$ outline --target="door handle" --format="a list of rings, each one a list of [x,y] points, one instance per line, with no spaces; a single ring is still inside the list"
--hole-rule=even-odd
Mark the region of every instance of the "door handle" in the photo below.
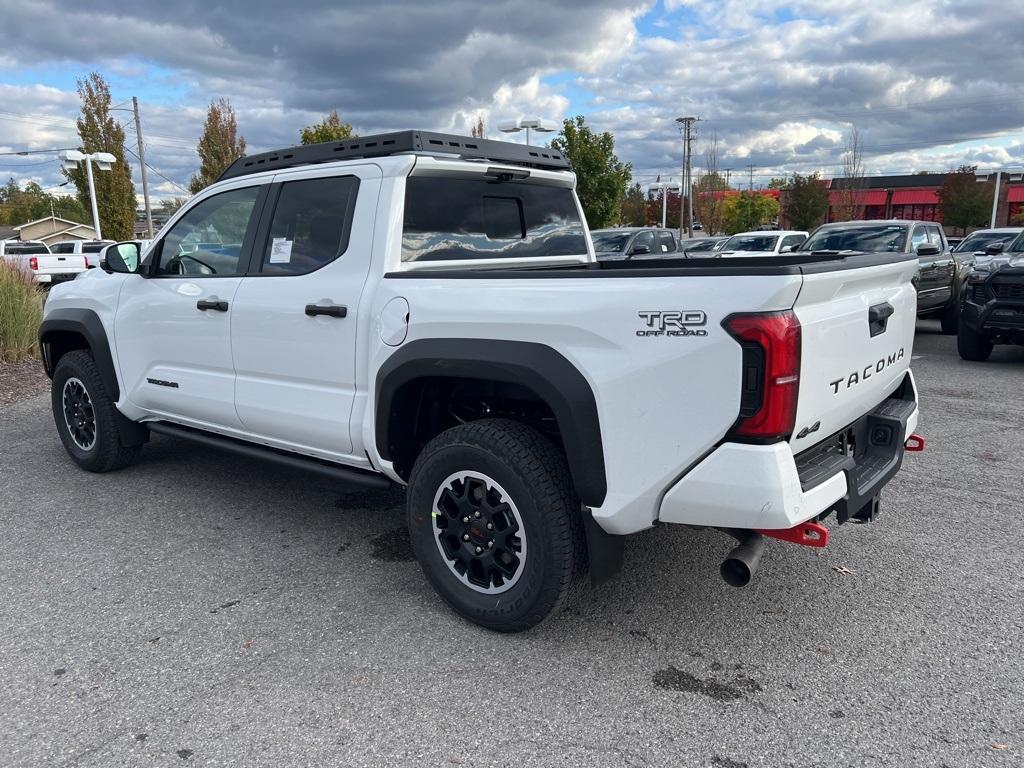
[[[214,299],[210,300],[201,299],[197,301],[196,308],[203,311],[208,310],[213,310],[221,312],[227,312],[229,307],[228,302],[226,301]]]
[[[327,305],[307,304],[305,307],[305,314],[308,316],[326,316],[338,318],[345,318],[347,315],[347,307],[339,305]]]

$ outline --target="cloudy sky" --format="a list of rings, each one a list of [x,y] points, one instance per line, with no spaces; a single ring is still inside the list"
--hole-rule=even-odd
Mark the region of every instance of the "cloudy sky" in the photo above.
[[[838,173],[845,132],[854,124],[861,133],[870,172],[943,171],[965,162],[990,167],[1024,163],[1024,3],[1017,0],[662,0],[629,4],[629,0],[415,0],[349,3],[336,0],[175,0],[0,0],[0,153],[75,146],[76,79],[95,69],[107,77],[120,107],[139,96],[155,195],[178,196],[199,163],[194,149],[209,100],[226,95],[236,107],[241,131],[253,152],[296,143],[299,128],[334,108],[361,133],[413,127],[464,132],[481,115],[494,139],[498,122],[519,116],[564,117],[582,113],[594,127],[614,132],[619,157],[632,163],[637,181],[678,173],[682,143],[673,121],[680,114],[699,116],[697,153],[717,134],[720,166],[748,184],[751,165],[755,186],[787,171]],[[62,182],[52,155],[0,155],[0,175],[52,185]],[[128,126],[131,112],[118,112]]]

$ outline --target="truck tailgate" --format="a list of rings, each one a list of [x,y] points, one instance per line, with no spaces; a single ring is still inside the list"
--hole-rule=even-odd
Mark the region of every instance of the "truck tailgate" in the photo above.
[[[797,414],[791,443],[794,453],[798,453],[842,429],[876,406],[899,387],[910,365],[916,320],[917,294],[912,282],[917,270],[916,256],[907,259],[873,266],[838,268],[825,266],[807,271],[794,307],[802,332],[801,368]]]
[[[38,254],[34,256],[38,268],[34,271],[38,274],[72,274],[87,270],[87,263],[86,256],[79,254]]]

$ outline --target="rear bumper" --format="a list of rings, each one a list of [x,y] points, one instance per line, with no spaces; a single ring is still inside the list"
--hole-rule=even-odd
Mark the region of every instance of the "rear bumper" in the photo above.
[[[910,371],[898,391],[848,427],[795,457],[788,442],[761,445],[723,443],[667,491],[657,516],[661,522],[703,526],[754,529],[786,529],[835,511],[840,523],[850,518],[871,519],[879,492],[901,467],[906,439],[915,431],[918,421],[917,392]]]
[[[80,272],[72,273],[35,273],[35,279],[37,283],[44,284],[55,284],[72,280],[76,278]]]

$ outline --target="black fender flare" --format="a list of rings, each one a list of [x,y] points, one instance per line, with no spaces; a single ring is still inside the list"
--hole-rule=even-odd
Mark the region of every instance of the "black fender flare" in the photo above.
[[[79,308],[65,308],[52,310],[41,324],[38,335],[44,367],[48,376],[52,379],[57,362],[51,354],[48,341],[56,333],[73,333],[83,338],[99,371],[104,387],[115,403],[120,397],[120,389],[107,335],[101,320],[95,310]],[[117,427],[124,445],[138,445],[148,441],[148,429],[143,425],[132,421],[115,409],[118,417]]]
[[[74,333],[83,337],[89,348],[98,368],[105,387],[113,400],[119,399],[120,392],[107,334],[97,313],[91,309],[68,308],[52,310],[40,325],[39,334],[39,341],[47,374],[52,378],[56,364],[47,350],[47,338],[58,332]]]
[[[525,386],[550,406],[558,424],[576,491],[585,505],[596,507],[604,502],[607,490],[601,430],[595,396],[589,383],[577,367],[553,348],[539,343],[484,339],[438,338],[416,340],[405,345],[381,365],[376,377],[375,438],[378,454],[387,461],[392,459],[389,443],[389,425],[394,397],[402,386],[419,378],[454,377],[493,381]]]

